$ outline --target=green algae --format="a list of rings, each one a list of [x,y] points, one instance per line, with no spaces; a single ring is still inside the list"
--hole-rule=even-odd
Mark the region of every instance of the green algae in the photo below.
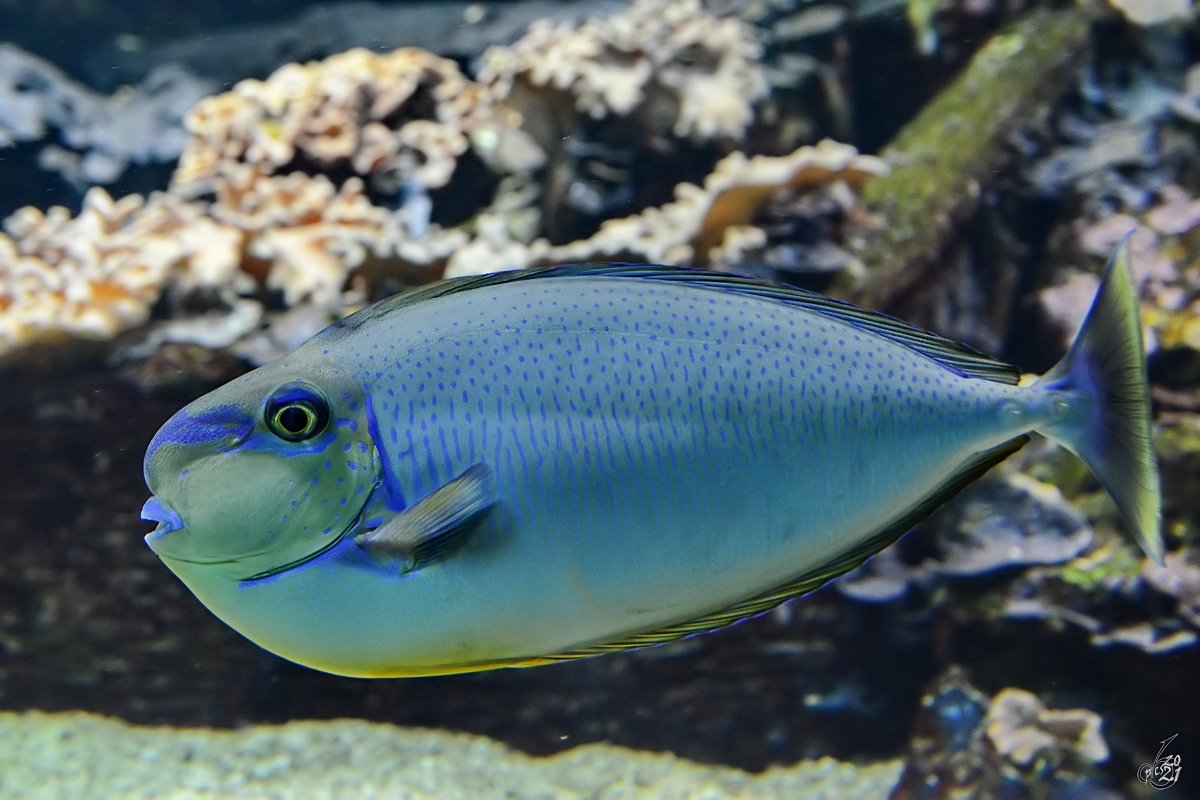
[[[1200,413],[1175,414],[1160,420],[1156,427],[1155,443],[1159,458],[1163,487],[1165,528],[1170,538],[1176,541],[1196,541],[1196,531],[1200,530],[1200,506],[1195,499],[1195,487],[1200,484]]]
[[[1200,455],[1200,416],[1181,417],[1170,424],[1160,425],[1156,432],[1155,443],[1156,449],[1162,459],[1173,461],[1178,459]]]
[[[890,175],[869,180],[863,188],[864,201],[885,214],[886,226],[866,240],[859,254],[869,274],[859,289],[849,291],[850,298],[874,308],[886,308],[916,284],[942,246],[952,224],[965,218],[974,208],[989,179],[1009,159],[1006,137],[1023,123],[1037,118],[1065,89],[1089,43],[1089,23],[1081,11],[1032,12],[1003,33],[997,34],[976,54],[960,76],[903,128],[881,154],[892,167]]]
[[[1066,583],[1090,593],[1122,583],[1132,582],[1138,578],[1144,560],[1141,554],[1131,546],[1118,542],[1114,542],[1095,553],[1074,560],[1058,568],[1058,576]]]

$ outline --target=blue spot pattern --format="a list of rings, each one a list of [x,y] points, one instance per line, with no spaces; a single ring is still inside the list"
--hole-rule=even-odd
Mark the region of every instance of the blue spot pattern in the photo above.
[[[572,551],[611,563],[613,575],[627,570],[631,552],[650,570],[656,562],[675,569],[681,542],[695,562],[717,564],[762,552],[762,538],[794,536],[800,522],[816,536],[835,526],[866,531],[868,523],[927,489],[927,472],[906,463],[915,458],[931,465],[974,446],[955,432],[989,416],[996,400],[1012,388],[965,377],[919,353],[868,331],[781,302],[691,287],[612,277],[548,279],[462,292],[375,317],[335,344],[338,356],[353,364],[365,394],[368,432],[380,451],[387,493],[414,502],[478,462],[492,467],[514,524],[569,537],[588,528],[605,538]],[[653,542],[640,541],[635,525],[656,529]],[[593,561],[589,575],[608,568]],[[738,533],[753,530],[759,542]]]

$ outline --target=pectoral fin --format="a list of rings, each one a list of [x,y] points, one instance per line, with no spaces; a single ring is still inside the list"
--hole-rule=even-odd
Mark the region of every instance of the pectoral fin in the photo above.
[[[355,536],[355,541],[375,556],[399,558],[405,562],[404,571],[409,571],[443,557],[464,541],[497,500],[495,481],[490,469],[482,464],[476,464],[454,479],[375,529]]]

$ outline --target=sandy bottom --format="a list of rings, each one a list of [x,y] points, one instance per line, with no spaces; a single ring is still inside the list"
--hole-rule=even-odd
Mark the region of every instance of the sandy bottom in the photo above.
[[[494,798],[506,800],[687,798],[756,800],[770,798],[821,800],[884,800],[900,774],[901,761],[858,766],[827,759],[805,762],[756,775],[733,769],[703,765],[670,756],[593,743],[547,758],[531,757],[483,737],[346,720],[249,727],[236,731],[142,727],[85,713],[0,713],[0,796],[7,798],[256,798],[369,798],[410,799]]]

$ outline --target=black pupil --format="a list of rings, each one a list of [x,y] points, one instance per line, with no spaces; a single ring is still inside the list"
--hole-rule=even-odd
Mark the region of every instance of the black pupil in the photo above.
[[[282,429],[292,434],[297,434],[305,432],[310,424],[311,412],[307,409],[299,405],[292,405],[283,409],[277,417],[278,423]]]

